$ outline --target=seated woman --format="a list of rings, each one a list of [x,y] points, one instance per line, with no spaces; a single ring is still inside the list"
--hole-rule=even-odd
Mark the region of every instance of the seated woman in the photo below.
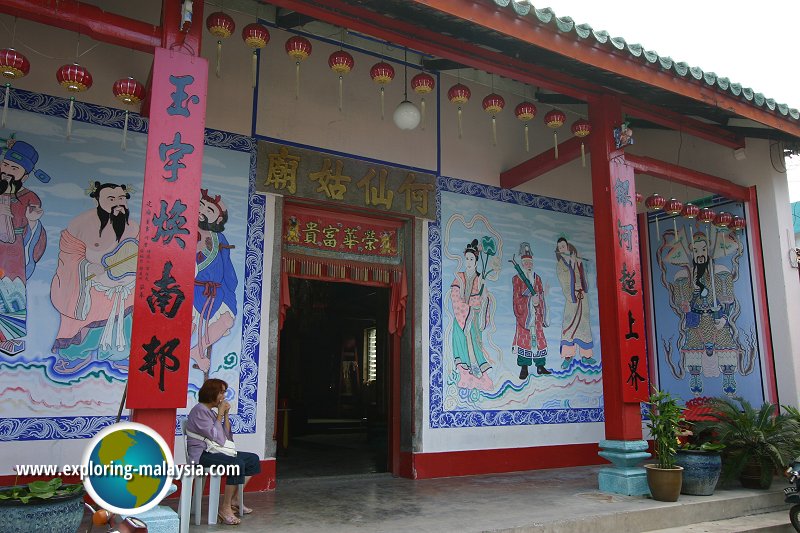
[[[230,404],[224,399],[228,387],[225,381],[218,379],[207,379],[197,394],[199,403],[191,409],[185,428],[187,441],[187,460],[192,463],[198,463],[206,467],[213,465],[239,465],[239,475],[227,475],[223,499],[219,507],[218,515],[224,524],[235,525],[241,523],[234,513],[238,508],[232,505],[240,484],[246,485],[252,476],[260,472],[260,460],[256,454],[237,450],[236,457],[221,453],[211,453],[207,448],[213,445],[211,441],[221,446],[228,440],[233,440],[229,416]],[[245,506],[241,510],[243,514],[250,514],[253,510]],[[216,407],[216,412],[212,411]]]

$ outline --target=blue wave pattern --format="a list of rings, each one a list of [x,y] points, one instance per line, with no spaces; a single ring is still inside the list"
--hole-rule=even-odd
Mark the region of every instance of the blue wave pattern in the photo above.
[[[255,193],[256,165],[256,141],[250,137],[220,130],[206,129],[204,137],[206,145],[250,154],[248,209],[248,230],[245,263],[244,313],[242,331],[242,351],[240,361],[239,401],[237,414],[231,417],[232,428],[235,433],[254,433],[256,429],[256,414],[258,379],[258,358],[261,321],[260,313],[263,270],[263,238],[265,223],[265,196]],[[85,439],[93,437],[100,430],[116,421],[116,417],[110,416],[64,417],[0,418],[0,442],[11,441],[69,439]],[[50,116],[66,117],[69,105],[69,99],[12,88],[9,95],[9,108]],[[96,125],[120,129],[124,127],[125,111],[81,102],[75,100],[73,120]],[[130,112],[128,120],[128,129],[133,132],[148,133],[148,121],[136,113]],[[175,434],[180,435],[180,422],[186,416],[179,416],[176,421]]]
[[[604,421],[603,408],[504,410],[464,410],[448,411],[444,409],[443,325],[442,320],[443,305],[442,276],[441,192],[445,191],[525,206],[593,218],[593,207],[589,205],[536,195],[458,179],[441,176],[437,179],[436,208],[436,222],[429,222],[429,284],[430,288],[429,307],[429,329],[430,333],[429,366],[430,379],[429,388],[429,424],[431,428],[455,428],[497,426],[517,426],[543,424],[590,423]],[[460,388],[459,393],[461,398],[475,404],[483,393]],[[509,381],[500,386],[500,395],[507,388],[522,390]]]

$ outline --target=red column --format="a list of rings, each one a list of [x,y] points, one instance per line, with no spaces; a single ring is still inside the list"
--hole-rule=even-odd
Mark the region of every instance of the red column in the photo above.
[[[598,256],[597,276],[603,371],[604,404],[606,439],[615,441],[638,440],[642,439],[640,404],[648,395],[644,316],[636,211],[634,174],[632,168],[626,166],[624,152],[615,148],[613,131],[622,121],[621,103],[618,97],[604,95],[590,101],[589,112],[592,125],[591,146],[591,163],[596,249],[604,253]]]
[[[164,48],[155,49],[148,103],[149,125],[144,184],[128,384],[127,407],[133,409],[132,420],[153,427],[173,449],[177,408],[185,407],[189,372],[197,225],[202,168],[208,75],[207,60],[198,57],[202,24],[202,2],[196,2],[192,26],[182,25],[180,0],[164,0],[162,18]]]

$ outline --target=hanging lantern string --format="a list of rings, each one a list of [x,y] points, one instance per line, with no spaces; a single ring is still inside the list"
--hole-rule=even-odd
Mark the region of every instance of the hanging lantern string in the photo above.
[[[59,57],[46,54],[35,49],[21,39],[18,43],[22,47],[23,47],[37,55],[44,58],[56,61],[72,61],[75,57],[79,58],[88,54],[103,43],[97,43],[81,53],[74,56],[63,56]],[[0,20],[0,25],[4,28],[7,33],[12,33],[12,29]],[[15,38],[12,39],[12,44],[15,44]]]
[[[9,102],[10,91],[11,83],[5,83],[4,99],[2,115],[2,119],[0,123],[0,127],[5,128],[7,118],[7,114]]]

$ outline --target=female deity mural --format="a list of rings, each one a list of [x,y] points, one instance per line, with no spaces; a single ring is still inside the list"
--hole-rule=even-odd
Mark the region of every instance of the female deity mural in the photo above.
[[[555,253],[557,268],[557,275],[566,301],[563,315],[561,349],[562,368],[566,370],[570,367],[573,357],[580,354],[583,364],[592,365],[598,363],[593,357],[593,341],[590,320],[590,310],[589,301],[586,297],[588,286],[583,264],[584,260],[579,254],[575,246],[567,241],[565,237],[560,237],[557,241]]]
[[[483,332],[491,320],[490,295],[483,278],[477,267],[481,253],[477,238],[473,239],[464,249],[465,271],[457,272],[450,289],[450,294],[454,316],[452,339],[453,352],[456,368],[463,381],[470,382],[477,388],[488,390],[493,384],[485,373],[493,366],[487,359],[483,341]]]

